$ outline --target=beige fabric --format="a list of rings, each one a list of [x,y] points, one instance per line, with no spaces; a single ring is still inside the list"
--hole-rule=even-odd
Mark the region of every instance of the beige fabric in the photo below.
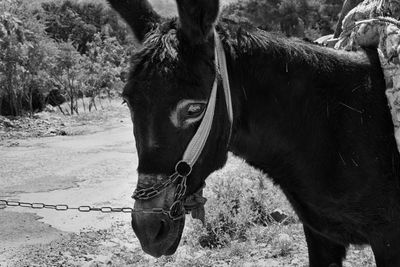
[[[231,128],[230,131],[232,131],[233,117],[232,101],[227,66],[226,58],[222,43],[217,32],[214,32],[215,42],[215,59],[216,75],[211,93],[204,116],[203,116],[202,121],[197,131],[190,142],[185,151],[182,160],[187,163],[192,167],[196,162],[201,154],[210,133],[215,111],[219,74],[221,75],[227,110]],[[186,199],[184,204],[186,209],[191,210],[192,217],[195,219],[200,219],[204,225],[205,221],[205,210],[204,205],[207,199],[203,197],[203,191],[201,188],[200,190]]]
[[[218,83],[218,73],[220,73],[222,80],[228,114],[231,126],[232,128],[233,118],[233,113],[231,96],[228,72],[227,69],[225,53],[221,41],[217,32],[215,30],[214,34],[215,40],[215,59],[216,75],[210,97],[201,123],[197,131],[188,145],[184,153],[182,160],[187,163],[192,167],[196,162],[202,152],[206,142],[210,133],[215,111],[216,99],[217,95]]]
[[[350,51],[353,50],[358,50],[360,46],[369,45],[377,46],[379,41],[378,25],[365,23],[358,26],[356,24],[357,22],[362,21],[383,15],[383,0],[365,0],[349,12],[344,19],[342,23],[342,32],[340,35],[339,40],[335,46],[336,49],[342,49]]]
[[[378,50],[379,52],[382,68],[384,72],[386,84],[386,93],[391,111],[393,121],[395,129],[395,134],[398,145],[400,150],[400,63],[399,59],[400,45],[400,28],[393,25],[388,25],[382,28],[380,36],[381,36]]]
[[[363,47],[377,47],[387,87],[386,93],[394,125],[396,140],[400,149],[400,62],[399,58],[400,52],[400,22],[394,19],[398,19],[400,15],[400,0],[365,0],[347,14],[343,22],[343,30],[334,47],[340,49],[350,51],[355,51]],[[391,18],[384,16],[391,15]]]

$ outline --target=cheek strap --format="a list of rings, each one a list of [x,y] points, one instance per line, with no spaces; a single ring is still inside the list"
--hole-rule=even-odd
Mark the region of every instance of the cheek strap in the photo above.
[[[233,116],[233,112],[231,95],[227,67],[226,58],[222,43],[217,32],[214,30],[215,46],[215,63],[216,73],[211,93],[204,116],[198,129],[186,149],[183,156],[182,161],[186,163],[191,167],[196,163],[203,149],[210,133],[214,116],[218,86],[218,73],[221,75],[228,115],[230,123],[230,129],[229,140],[232,132]]]

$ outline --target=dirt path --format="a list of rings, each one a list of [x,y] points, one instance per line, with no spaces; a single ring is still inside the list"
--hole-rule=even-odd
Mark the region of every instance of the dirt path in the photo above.
[[[86,205],[97,206],[130,207],[132,203],[130,196],[136,182],[136,158],[131,122],[126,119],[111,129],[87,135],[75,136],[64,136],[36,139],[21,140],[18,147],[1,147],[0,167],[0,199],[51,204],[66,204],[72,206]],[[52,210],[36,210],[19,208],[0,209],[0,265],[5,264],[7,255],[18,250],[22,246],[32,244],[47,243],[60,237],[68,232],[79,232],[88,230],[106,229],[117,221],[125,221],[129,223],[129,214],[113,215],[97,213],[78,213],[74,211],[57,212]]]

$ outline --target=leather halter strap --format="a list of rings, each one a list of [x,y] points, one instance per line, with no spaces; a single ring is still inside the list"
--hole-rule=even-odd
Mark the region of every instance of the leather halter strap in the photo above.
[[[211,130],[213,120],[215,111],[219,77],[219,75],[221,76],[224,92],[228,115],[230,123],[230,130],[232,132],[233,116],[232,102],[226,58],[222,43],[217,32],[214,30],[215,48],[215,60],[216,74],[207,107],[200,125],[197,131],[190,142],[185,151],[181,162],[187,163],[191,167],[193,167],[202,152]],[[231,133],[230,131],[229,137],[230,137]]]

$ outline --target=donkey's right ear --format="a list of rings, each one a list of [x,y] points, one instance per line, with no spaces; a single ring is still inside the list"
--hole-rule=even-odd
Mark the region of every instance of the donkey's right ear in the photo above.
[[[181,29],[189,41],[193,44],[197,44],[205,42],[211,35],[213,31],[214,27],[214,23],[216,22],[219,12],[219,0],[176,0],[177,4],[180,22],[181,25]]]
[[[131,28],[139,42],[143,42],[144,39],[147,33],[154,28],[156,24],[160,22],[161,18],[153,9],[147,0],[107,0],[114,10],[118,12]]]

